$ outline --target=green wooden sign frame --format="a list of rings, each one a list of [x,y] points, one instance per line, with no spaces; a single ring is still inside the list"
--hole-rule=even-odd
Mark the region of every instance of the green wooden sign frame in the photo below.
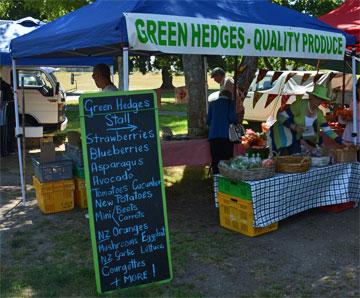
[[[85,93],[80,96],[79,102],[80,122],[82,142],[84,165],[84,169],[86,185],[86,190],[88,205],[89,221],[94,265],[96,281],[97,293],[103,293],[101,282],[100,270],[97,245],[95,223],[94,212],[90,178],[88,148],[86,137],[86,130],[87,132],[84,109],[84,101],[89,98],[114,97],[144,94],[152,95],[154,108],[142,109],[138,109],[139,112],[147,110],[154,110],[155,115],[155,138],[157,145],[157,152],[159,164],[159,170],[161,185],[160,184],[161,190],[163,211],[164,225],[166,233],[165,238],[166,240],[167,262],[169,270],[169,278],[153,282],[136,285],[134,287],[143,287],[152,284],[161,284],[170,282],[173,277],[171,257],[169,233],[166,202],[163,170],[159,132],[158,108],[157,105],[157,94],[152,90],[139,90],[135,91],[124,91],[92,93]],[[106,112],[104,113],[97,113],[93,115],[105,115],[110,113]],[[110,112],[113,113],[122,113],[125,111]],[[118,289],[125,289],[130,287],[123,288],[119,287]]]

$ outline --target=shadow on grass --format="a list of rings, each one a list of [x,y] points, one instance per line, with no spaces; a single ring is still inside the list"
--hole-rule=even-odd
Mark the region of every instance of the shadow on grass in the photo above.
[[[31,186],[31,158],[32,154],[28,154],[26,166],[27,172],[26,180],[27,188],[27,206],[19,205],[13,208],[21,195],[20,190],[16,156],[12,156],[1,161],[2,173],[6,173],[6,178],[2,180],[2,205],[9,206],[1,219],[1,254],[2,259],[0,288],[2,297],[68,297],[72,296],[87,297],[93,297],[97,296],[95,284],[95,278],[88,221],[85,217],[86,210],[76,208],[71,211],[43,215],[37,205],[34,190]],[[111,297],[197,297],[201,296],[191,281],[183,281],[178,279],[166,285],[152,285],[142,288],[127,289],[111,293]],[[182,267],[175,270],[175,276],[179,276],[178,271],[186,272]]]

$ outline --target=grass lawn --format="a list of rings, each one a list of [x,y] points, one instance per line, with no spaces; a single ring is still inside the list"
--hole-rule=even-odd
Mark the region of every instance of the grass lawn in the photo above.
[[[161,74],[160,72],[154,72],[148,73],[144,75],[139,72],[135,72],[130,74],[129,79],[129,90],[139,90],[156,89],[160,87],[162,83]],[[88,71],[86,72],[76,72],[74,73],[77,84],[77,90],[90,91],[94,91],[98,90],[91,76],[93,72]],[[72,90],[73,92],[76,85],[70,85],[71,72],[56,72],[56,76],[61,84],[65,89],[67,91]],[[173,75],[173,85],[176,87],[185,86],[185,79],[183,75]],[[220,86],[216,83],[208,75],[208,81],[209,89],[216,89]],[[118,78],[117,73],[114,77],[114,83],[118,86]]]
[[[134,73],[129,76],[130,90],[139,90],[143,89],[145,90],[158,88],[161,84],[161,73],[150,73],[143,75],[140,73]],[[160,126],[167,126],[171,128],[174,134],[187,134],[187,115],[159,115]],[[162,104],[160,110],[160,111],[179,112],[187,112],[187,104],[175,104],[175,95],[174,91],[163,91],[161,97]],[[68,123],[67,130],[76,130],[80,131],[78,108],[78,101],[74,102],[68,102],[69,108],[66,112],[66,115],[69,121]],[[91,72],[84,72],[82,73],[74,73],[77,81],[77,90],[98,91],[91,77]],[[70,73],[64,72],[57,72],[56,74],[60,83],[64,86],[65,90],[71,90],[75,86],[70,84]],[[185,84],[185,80],[183,76],[173,76],[173,83],[175,87],[183,86]],[[214,88],[216,88],[216,84],[213,80],[209,78],[209,84]],[[209,93],[213,92],[215,89],[210,89]]]
[[[161,74],[157,72],[148,73],[144,75],[140,73],[136,72],[129,75],[129,90],[145,90],[158,88],[161,84]],[[167,126],[171,128],[174,134],[187,134],[187,115],[159,115],[160,126]],[[162,104],[159,111],[170,112],[187,112],[188,104],[176,104],[174,91],[163,91],[161,95],[161,100]],[[96,91],[98,90],[91,77],[91,71],[86,72],[80,72],[74,73],[77,84],[77,90],[88,91]],[[78,113],[78,102],[69,102],[70,109],[65,112],[69,120],[67,130],[80,130],[80,128]],[[75,86],[70,84],[71,72],[57,72],[56,75],[62,86],[67,90],[73,90]],[[175,87],[185,86],[185,78],[181,75],[173,75],[173,83]],[[218,84],[216,83],[208,75],[208,83],[209,87],[208,94],[218,90]],[[118,84],[117,77],[115,74],[115,83]]]
[[[187,117],[185,116],[169,115],[159,115],[159,117],[160,127],[165,126],[167,126],[171,128],[174,134],[186,134],[187,132]],[[76,130],[80,132],[80,127],[79,114],[78,105],[76,104],[72,104],[70,108],[66,111],[66,115],[68,119],[67,131],[74,130]]]

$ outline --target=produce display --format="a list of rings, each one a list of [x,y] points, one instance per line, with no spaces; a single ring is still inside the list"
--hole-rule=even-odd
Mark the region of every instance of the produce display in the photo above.
[[[313,146],[306,145],[305,141],[302,140],[301,143],[301,155],[312,157],[322,157],[324,154],[325,156],[323,148],[317,145],[315,146],[317,147],[311,147]]]
[[[254,131],[251,129],[246,129],[245,135],[242,138],[242,144],[245,149],[245,150],[251,147],[256,148],[262,148],[266,146],[266,134],[264,133],[258,133]]]
[[[340,135],[342,134],[345,126],[346,122],[352,121],[352,110],[349,108],[344,107],[340,106],[335,106],[330,110],[332,110],[330,114],[329,112],[325,117],[327,121],[330,128]]]
[[[229,165],[231,168],[236,169],[244,169],[265,168],[269,168],[273,167],[274,164],[272,159],[266,159],[262,160],[259,155],[255,156],[251,156],[253,157],[245,156],[237,156],[231,159]]]
[[[237,156],[228,161],[220,161],[219,168],[220,174],[231,179],[235,181],[257,180],[266,179],[275,176],[275,168],[273,160],[267,159],[262,160],[259,155],[252,156]]]
[[[349,108],[338,108],[335,113],[336,116],[341,117],[342,120],[346,122],[352,121],[352,119],[353,111]]]
[[[328,126],[329,125],[331,129],[336,130],[342,130],[344,129],[344,125],[338,122],[328,122]]]

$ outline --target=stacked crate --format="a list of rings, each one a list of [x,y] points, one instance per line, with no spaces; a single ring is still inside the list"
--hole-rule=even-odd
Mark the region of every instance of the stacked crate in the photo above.
[[[85,182],[84,175],[83,158],[82,153],[81,144],[73,144],[67,143],[65,146],[65,155],[73,161],[73,171],[75,183],[75,190],[74,199],[75,205],[81,208],[87,208],[87,199]]]
[[[278,223],[274,223],[266,227],[253,227],[254,221],[251,188],[248,183],[241,181],[233,181],[223,176],[218,176],[218,186],[219,190],[218,195],[219,206],[220,222],[221,226],[248,236],[253,237],[273,231],[278,229]]]
[[[40,209],[44,214],[60,212],[74,209],[74,183],[72,171],[72,161],[59,155],[54,157],[55,160],[50,161],[39,158],[33,158],[32,163],[35,175],[33,177],[33,185],[35,189],[37,201]]]

